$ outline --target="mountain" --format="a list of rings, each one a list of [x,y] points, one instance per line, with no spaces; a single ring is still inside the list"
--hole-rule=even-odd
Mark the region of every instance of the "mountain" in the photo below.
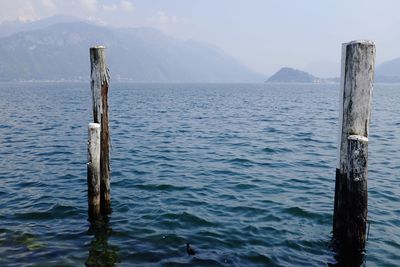
[[[393,76],[400,77],[400,58],[395,58],[397,59],[392,59],[394,60],[384,62],[379,65],[376,70],[376,74],[380,76]]]
[[[88,80],[90,71],[89,54],[89,47],[100,44],[105,45],[107,49],[106,56],[112,79],[117,80],[127,80],[145,82],[246,82],[263,81],[263,76],[249,69],[218,48],[195,41],[181,41],[166,35],[157,30],[150,28],[110,28],[91,24],[84,22],[71,22],[67,23],[58,23],[39,29],[19,32],[0,39],[0,80]]]
[[[292,68],[284,67],[279,70],[266,81],[266,82],[271,83],[278,82],[291,83],[291,82],[295,83],[299,82],[300,83],[317,83],[322,81],[318,78],[306,72]]]
[[[390,83],[400,83],[400,58],[398,58],[393,60],[384,62],[377,67],[376,70],[375,81],[379,82]]]

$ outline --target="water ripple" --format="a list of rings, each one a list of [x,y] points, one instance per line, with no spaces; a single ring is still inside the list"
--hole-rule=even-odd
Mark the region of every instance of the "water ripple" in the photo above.
[[[110,93],[110,126],[112,142],[111,163],[112,174],[111,187],[113,212],[107,228],[99,233],[90,228],[87,219],[86,152],[87,124],[91,119],[91,98],[88,84],[70,83],[0,83],[0,90],[0,150],[0,266],[81,266],[85,264],[128,266],[321,266],[337,264],[329,245],[332,222],[337,123],[338,85],[209,84],[113,84]],[[400,237],[398,229],[400,212],[398,207],[400,187],[399,170],[400,131],[398,117],[400,87],[380,86],[375,91],[370,133],[369,178],[369,213],[370,231],[367,246],[367,266],[396,266],[399,261]],[[195,257],[187,256],[185,243],[190,243],[197,251]]]

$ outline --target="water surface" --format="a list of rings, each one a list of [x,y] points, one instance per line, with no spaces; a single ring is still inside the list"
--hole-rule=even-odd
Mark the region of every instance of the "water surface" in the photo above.
[[[87,123],[91,121],[91,101],[89,85],[77,83],[0,83],[0,266],[79,266],[96,262],[119,266],[324,266],[336,262],[329,248],[332,221],[338,112],[338,85],[204,84],[135,84],[113,83],[110,92],[110,126],[112,141],[111,165],[112,171],[112,209],[108,229],[97,236],[88,230],[86,184]],[[400,86],[377,85],[375,89],[369,147],[369,219],[371,224],[367,249],[367,266],[398,266],[400,259],[399,205],[400,195],[400,105]],[[188,241],[198,251],[194,257],[187,256],[185,245]]]

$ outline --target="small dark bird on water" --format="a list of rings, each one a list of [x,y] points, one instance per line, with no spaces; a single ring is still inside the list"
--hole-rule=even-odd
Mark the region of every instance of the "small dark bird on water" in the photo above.
[[[186,248],[188,255],[195,255],[196,254],[195,250],[191,247],[189,243],[188,242]]]

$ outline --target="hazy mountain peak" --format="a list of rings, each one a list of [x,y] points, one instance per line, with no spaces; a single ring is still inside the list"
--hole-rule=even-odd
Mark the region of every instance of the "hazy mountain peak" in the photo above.
[[[391,76],[400,77],[400,58],[397,58],[392,60],[384,62],[377,67],[376,70],[376,74],[380,76]]]
[[[304,71],[302,71],[297,69],[286,67],[284,67],[279,70],[266,81],[269,82],[299,82],[310,83],[314,83],[319,81],[319,79],[312,75]]]
[[[262,76],[254,72],[219,50],[199,42],[187,42],[178,40],[152,28],[130,28],[120,29],[103,27],[80,21],[64,22],[49,25],[43,28],[21,32],[10,36],[0,38],[0,53],[5,56],[0,58],[0,77],[4,80],[58,80],[62,79],[71,80],[87,80],[89,76],[89,47],[99,44],[107,46],[107,58],[112,77],[117,80],[127,80],[149,82],[241,82],[262,81]]]

